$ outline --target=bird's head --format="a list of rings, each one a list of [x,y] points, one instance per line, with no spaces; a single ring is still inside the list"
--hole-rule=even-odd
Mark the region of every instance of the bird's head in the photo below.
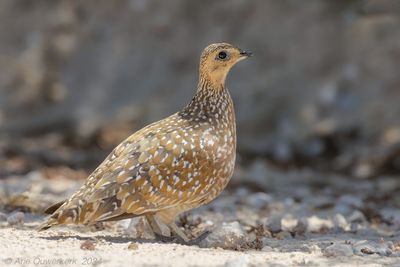
[[[251,56],[252,54],[251,52],[242,50],[230,44],[226,43],[216,43],[210,45],[206,47],[202,53],[200,60],[200,75],[201,79],[205,79],[212,84],[215,88],[223,88],[225,85],[225,80],[228,73],[231,68],[238,62],[242,60]]]

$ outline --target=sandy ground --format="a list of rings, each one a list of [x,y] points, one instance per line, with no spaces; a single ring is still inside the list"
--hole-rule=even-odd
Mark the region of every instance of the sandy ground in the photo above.
[[[213,202],[182,217],[178,222],[188,234],[196,234],[206,229],[214,230],[199,246],[188,246],[170,243],[154,242],[139,219],[132,222],[128,220],[91,227],[59,227],[43,232],[35,232],[35,227],[45,219],[43,208],[68,196],[80,186],[83,180],[73,180],[55,176],[46,180],[40,172],[33,172],[26,175],[0,180],[0,240],[0,266],[199,266],[400,266],[400,211],[398,191],[399,177],[383,177],[378,180],[358,180],[307,171],[278,171],[259,161],[246,169],[238,169],[228,189]]]
[[[292,252],[256,251],[247,251],[243,252],[226,250],[215,248],[200,248],[196,246],[187,246],[176,244],[166,244],[138,241],[103,231],[83,234],[69,230],[62,230],[39,233],[30,229],[19,229],[8,228],[0,230],[0,266],[114,266],[172,266],[176,267],[185,266],[400,266],[400,258],[381,257],[377,255],[342,257],[341,258],[324,256],[320,250],[305,252],[296,251]],[[85,250],[82,246],[86,240],[91,240],[90,244],[94,244],[93,250]]]

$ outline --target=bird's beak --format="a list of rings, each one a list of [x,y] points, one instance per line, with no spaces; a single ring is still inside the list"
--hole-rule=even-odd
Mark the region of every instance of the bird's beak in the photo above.
[[[243,57],[250,57],[254,54],[250,51],[241,50],[240,48],[239,52],[240,50],[240,55]]]

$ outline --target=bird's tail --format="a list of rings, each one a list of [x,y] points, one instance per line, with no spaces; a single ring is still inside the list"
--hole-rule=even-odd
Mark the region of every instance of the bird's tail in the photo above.
[[[62,201],[51,206],[45,210],[46,215],[47,214],[51,214],[46,221],[37,227],[38,232],[39,231],[43,231],[57,225],[64,224],[75,223],[76,219],[76,215],[77,213],[76,211],[77,207],[75,207],[69,208],[66,201]]]
[[[75,207],[73,208],[61,209],[52,214],[47,220],[47,221],[40,225],[36,230],[40,231],[46,230],[54,226],[59,225],[70,224],[74,224],[79,223],[77,213],[77,208]]]
[[[51,227],[59,224],[57,219],[50,217],[47,221],[43,223],[36,228],[37,231],[43,231],[48,229],[51,228]]]

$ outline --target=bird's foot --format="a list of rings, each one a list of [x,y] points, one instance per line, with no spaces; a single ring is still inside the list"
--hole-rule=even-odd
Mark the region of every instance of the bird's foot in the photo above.
[[[201,241],[202,241],[212,232],[207,230],[203,232],[199,235],[199,236],[193,239],[185,240],[181,237],[178,235],[176,235],[175,240],[174,242],[178,244],[186,245],[191,246],[199,245]]]
[[[166,243],[174,243],[184,245],[192,246],[197,245],[207,237],[207,236],[212,232],[207,230],[207,231],[202,232],[199,236],[193,239],[186,240],[179,236],[180,235],[167,236],[161,235],[157,233],[154,233],[156,238],[156,240]]]
[[[174,236],[167,236],[159,234],[155,232],[154,233],[154,234],[156,238],[157,241],[160,241],[166,243],[170,243],[175,241],[176,239],[176,237]]]

